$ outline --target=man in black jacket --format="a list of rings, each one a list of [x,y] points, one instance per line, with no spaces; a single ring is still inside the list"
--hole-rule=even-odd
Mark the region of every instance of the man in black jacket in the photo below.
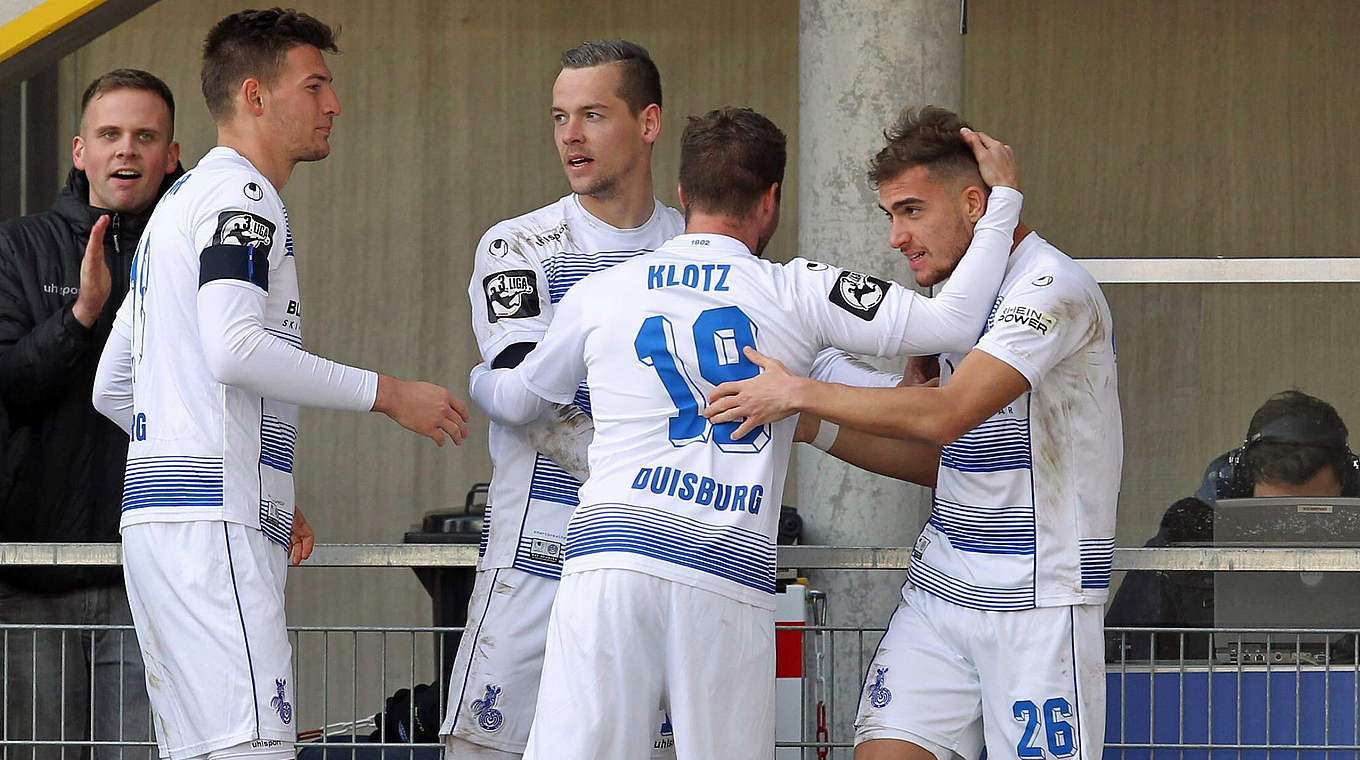
[[[129,434],[95,411],[90,401],[95,370],[116,311],[126,294],[132,259],[143,228],[157,200],[181,173],[178,144],[173,140],[174,98],[162,80],[141,70],[119,69],[97,78],[83,94],[80,132],[73,140],[73,169],[52,210],[0,223],[0,422],[7,416],[9,428],[0,430],[0,542],[117,542],[122,482]],[[7,730],[8,740],[148,741],[150,720],[141,657],[133,631],[72,630],[7,631]],[[115,567],[0,567],[0,624],[128,625],[132,622],[120,569]],[[89,757],[87,751],[48,746],[10,750],[19,758]],[[99,747],[94,754],[101,758],[146,758],[147,751]]]

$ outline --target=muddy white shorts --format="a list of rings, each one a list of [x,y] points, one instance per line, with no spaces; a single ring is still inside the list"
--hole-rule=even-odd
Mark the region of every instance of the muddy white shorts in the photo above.
[[[681,760],[732,758],[766,760],[774,755],[774,612],[701,589],[630,570],[598,569],[564,575],[551,617],[536,715],[525,754],[526,760],[636,760],[648,758],[648,738],[657,706],[667,707],[673,728],[675,757]]]
[[[133,524],[122,529],[124,568],[128,596],[143,658],[160,755],[175,760],[200,757],[239,746],[277,754],[291,750],[296,738],[292,652],[285,628],[284,591],[287,551],[256,529],[220,521]]]
[[[1101,605],[1047,607],[1002,613],[963,608],[915,588],[907,590],[869,667],[856,718],[856,744],[875,739],[894,739],[912,742],[947,760],[955,754],[967,760],[977,760],[985,744],[989,758],[1100,760],[1104,736],[1105,688],[1102,611]]]
[[[550,613],[560,581],[529,574],[513,568],[479,570],[470,599],[467,621],[451,673],[446,715],[439,731],[446,743],[445,760],[480,760],[473,744],[518,756],[525,749],[537,701]],[[644,746],[650,748],[653,760],[674,758],[672,730],[664,713],[657,713],[653,719],[654,727]]]

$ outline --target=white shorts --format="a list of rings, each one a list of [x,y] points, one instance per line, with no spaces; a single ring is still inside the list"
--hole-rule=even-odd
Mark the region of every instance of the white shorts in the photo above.
[[[220,520],[137,524],[122,529],[125,580],[136,631],[145,664],[147,685],[161,757],[184,760],[244,745],[270,755],[290,752],[296,740],[294,688],[291,653],[284,616],[284,587],[288,553],[258,530]]]
[[[475,747],[483,747],[517,756],[525,750],[537,702],[550,614],[560,581],[530,574],[511,568],[479,570],[469,602],[467,620],[451,673],[446,715],[439,731],[445,742],[444,760],[481,760],[496,757],[495,753],[478,753]],[[644,746],[651,747],[653,760],[673,758],[673,740],[664,713],[653,715],[654,728]]]
[[[627,569],[596,569],[563,577],[551,617],[537,709],[525,754],[526,760],[635,760],[648,757],[647,742],[657,705],[668,707],[673,724],[675,756],[681,760],[723,758],[763,760],[774,756],[774,613],[710,592]]]
[[[947,760],[953,755],[976,760],[985,744],[989,758],[1101,760],[1104,736],[1105,696],[1102,605],[1048,607],[1012,612],[979,611],[956,605],[913,587],[896,610],[868,670],[856,720],[856,744],[874,739],[894,739],[912,742]]]

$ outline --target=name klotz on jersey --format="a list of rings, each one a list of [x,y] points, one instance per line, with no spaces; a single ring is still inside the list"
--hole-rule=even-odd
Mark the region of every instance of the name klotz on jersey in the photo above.
[[[704,291],[725,292],[729,290],[726,284],[731,265],[725,264],[682,265],[669,264],[648,266],[647,286],[648,290],[668,287],[681,286]],[[709,241],[698,241],[705,243]]]

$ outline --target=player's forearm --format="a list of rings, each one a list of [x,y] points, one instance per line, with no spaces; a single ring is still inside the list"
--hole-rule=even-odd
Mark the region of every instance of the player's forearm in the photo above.
[[[911,387],[885,388],[862,388],[798,378],[794,385],[793,407],[801,412],[807,412],[840,425],[874,435],[900,439],[909,439],[937,446],[949,443],[968,430],[960,429],[947,408],[947,388]]]
[[[92,401],[94,408],[130,434],[133,418],[133,406],[131,352],[131,339],[121,331],[121,325],[115,323],[98,363],[93,386]]]
[[[929,487],[936,485],[941,447],[933,443],[880,436],[843,426],[828,452],[836,458],[872,472]]]
[[[522,436],[529,445],[546,456],[578,480],[585,481],[589,475],[588,450],[594,434],[593,422],[585,413],[575,406],[553,404],[551,410],[543,417],[522,427],[512,429],[516,435]]]
[[[998,187],[992,189],[986,212],[975,226],[973,239],[948,281],[934,298],[915,298],[903,333],[902,354],[927,354],[965,351],[972,347],[983,330],[1005,273],[1006,262],[1013,246],[1013,236],[1022,204],[1022,194],[1010,188]]]
[[[469,381],[469,395],[493,421],[510,426],[521,426],[537,420],[551,409],[552,404],[535,394],[526,387],[516,369],[490,369],[480,363],[472,371]]]
[[[296,405],[358,411],[373,410],[377,395],[378,377],[374,372],[344,365],[307,352],[269,333],[261,323],[257,307],[248,302],[258,296],[241,287],[228,284],[209,283],[199,290],[198,305],[200,339],[209,369],[218,382],[242,388],[267,398]]]

